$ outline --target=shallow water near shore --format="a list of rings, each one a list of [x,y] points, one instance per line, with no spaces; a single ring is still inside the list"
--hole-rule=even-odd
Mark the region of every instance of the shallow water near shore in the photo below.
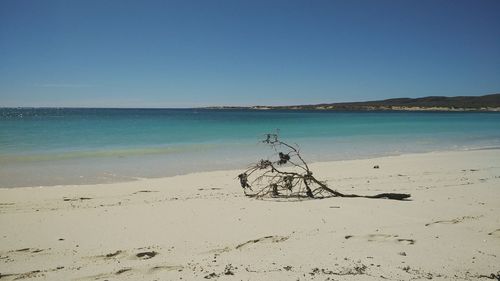
[[[196,109],[103,109],[29,108],[19,109],[1,108],[0,113],[0,187],[32,186],[113,182],[145,177],[161,177],[202,171],[241,168],[254,161],[272,156],[274,152],[259,142],[267,132],[278,132],[283,139],[299,144],[305,158],[310,162],[364,158],[379,156],[446,150],[480,149],[500,146],[500,113],[470,112],[465,113],[437,112],[344,112],[288,111],[224,110]]]

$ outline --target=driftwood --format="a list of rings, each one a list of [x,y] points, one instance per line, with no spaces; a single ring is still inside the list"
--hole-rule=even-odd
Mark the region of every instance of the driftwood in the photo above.
[[[246,171],[237,176],[246,196],[260,198],[266,197],[283,198],[318,198],[335,197],[384,199],[405,200],[411,196],[410,194],[394,193],[385,193],[374,195],[345,194],[329,188],[325,182],[316,179],[305,160],[303,159],[297,146],[291,145],[280,140],[277,134],[267,134],[264,143],[269,145],[275,150],[277,158],[273,161],[263,159],[249,167]]]

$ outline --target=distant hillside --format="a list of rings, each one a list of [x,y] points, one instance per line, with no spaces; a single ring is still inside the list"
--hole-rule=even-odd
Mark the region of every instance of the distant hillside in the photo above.
[[[500,111],[500,93],[494,94],[480,96],[459,96],[455,97],[433,96],[418,98],[397,98],[384,100],[360,102],[351,102],[309,105],[281,106],[255,106],[250,108],[255,109],[282,109],[305,110],[403,110],[442,111],[467,111],[471,110],[480,111]]]

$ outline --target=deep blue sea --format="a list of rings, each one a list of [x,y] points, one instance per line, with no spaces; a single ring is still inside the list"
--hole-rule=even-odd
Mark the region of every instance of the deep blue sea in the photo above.
[[[266,133],[279,131],[281,138],[300,145],[305,160],[314,161],[340,160],[444,150],[458,150],[500,147],[500,113],[476,112],[363,112],[226,110],[194,109],[108,109],[26,108],[20,109],[0,108],[0,187],[31,186],[112,182],[144,177],[160,177],[201,171],[243,168],[250,163],[271,156],[273,152],[260,142]]]

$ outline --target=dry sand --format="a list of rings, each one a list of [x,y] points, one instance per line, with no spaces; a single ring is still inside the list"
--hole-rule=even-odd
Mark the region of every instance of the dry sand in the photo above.
[[[342,198],[288,202],[245,198],[235,178],[239,171],[222,171],[114,184],[0,189],[0,280],[7,280],[218,280],[489,280],[500,273],[500,150],[428,153],[362,160],[316,163],[311,166],[318,178],[327,180],[330,187],[347,193],[372,194],[387,192],[412,193],[412,201]]]

